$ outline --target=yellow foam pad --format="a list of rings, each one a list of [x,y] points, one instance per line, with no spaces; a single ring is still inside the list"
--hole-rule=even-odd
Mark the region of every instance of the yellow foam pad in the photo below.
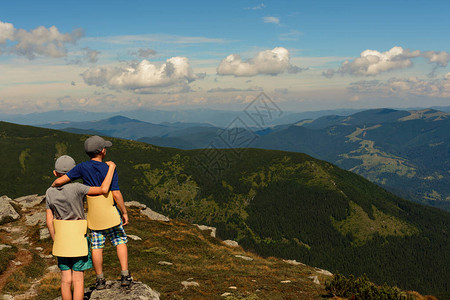
[[[54,219],[53,221],[55,232],[55,234],[52,252],[54,256],[65,257],[77,257],[84,256],[88,255],[88,245],[87,240],[85,236],[87,229],[87,220],[58,220]]]
[[[114,206],[114,200],[111,191],[108,194],[95,196],[87,196],[88,212],[87,216],[88,228],[95,230],[101,230],[108,229],[115,226],[120,224],[121,221],[120,216],[117,210]]]

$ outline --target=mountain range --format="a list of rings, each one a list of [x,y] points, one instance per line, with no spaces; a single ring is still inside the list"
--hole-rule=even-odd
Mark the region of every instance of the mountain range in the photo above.
[[[244,148],[248,147],[299,152],[327,161],[354,172],[407,199],[448,210],[450,210],[450,176],[448,172],[450,165],[449,147],[450,141],[450,114],[432,109],[405,111],[389,109],[371,109],[347,115],[327,115],[312,119],[306,119],[287,124],[270,126],[262,129],[249,127],[239,118],[228,127],[219,127],[204,123],[169,123],[155,124],[119,116],[99,121],[79,122],[62,122],[40,125],[44,127],[58,129],[76,133],[97,134],[136,140],[155,145],[182,149],[221,148]]]
[[[449,287],[450,243],[450,214],[442,210],[417,204],[398,197],[358,175],[326,162],[301,153],[249,148],[218,149],[213,147],[188,151],[172,148],[166,148],[124,139],[111,138],[113,145],[108,151],[107,159],[116,162],[122,192],[126,201],[138,201],[172,218],[216,227],[219,238],[237,240],[240,245],[265,257],[272,256],[295,260],[330,271],[359,276],[365,273],[377,284],[384,283],[448,298]],[[3,194],[13,197],[34,193],[42,195],[53,180],[51,171],[56,157],[66,153],[79,162],[88,158],[83,151],[83,143],[87,136],[54,130],[0,122],[1,165],[0,188]]]

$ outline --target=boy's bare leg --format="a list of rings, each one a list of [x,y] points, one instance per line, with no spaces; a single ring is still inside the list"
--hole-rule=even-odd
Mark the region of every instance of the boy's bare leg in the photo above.
[[[71,283],[72,285],[72,270],[66,270],[61,272],[61,291],[62,299],[65,300],[72,300]]]
[[[127,245],[125,244],[120,244],[116,246],[117,250],[117,255],[121,266],[121,270],[123,271],[128,270],[128,256]]]
[[[103,248],[96,248],[98,249],[93,249],[91,250],[92,256],[92,260],[94,268],[96,274],[99,275],[103,273],[102,267],[103,261]]]
[[[73,300],[83,300],[84,296],[84,272],[82,271],[73,271],[72,276],[74,289],[73,287]]]

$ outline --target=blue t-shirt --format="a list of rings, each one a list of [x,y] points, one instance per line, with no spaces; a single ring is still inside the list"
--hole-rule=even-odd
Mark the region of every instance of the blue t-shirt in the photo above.
[[[108,171],[109,167],[106,163],[93,160],[89,160],[81,163],[77,165],[73,168],[66,174],[72,181],[78,179],[82,179],[84,184],[90,186],[101,186],[102,183]],[[118,177],[117,171],[115,169],[113,176],[110,189],[112,191],[119,190]]]

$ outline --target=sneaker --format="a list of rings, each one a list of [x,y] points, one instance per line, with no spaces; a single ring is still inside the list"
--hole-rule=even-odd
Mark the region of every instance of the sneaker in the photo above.
[[[130,274],[126,276],[125,275],[121,275],[121,286],[129,286],[131,284],[132,280],[132,278]]]
[[[95,285],[97,290],[102,290],[106,288],[106,282],[105,278],[98,278],[96,279],[96,283]]]

